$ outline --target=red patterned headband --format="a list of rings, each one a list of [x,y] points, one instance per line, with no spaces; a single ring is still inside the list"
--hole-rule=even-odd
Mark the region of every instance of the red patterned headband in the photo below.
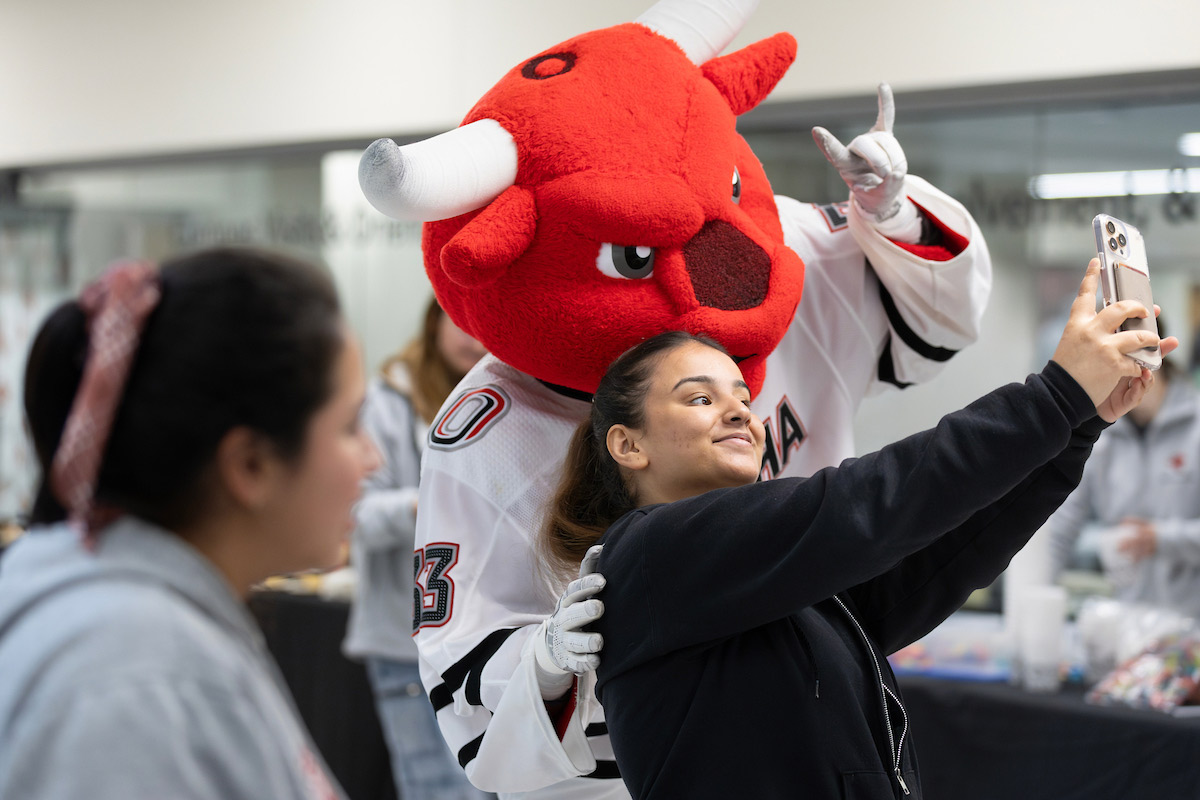
[[[161,297],[156,266],[145,262],[121,262],[110,267],[101,278],[87,287],[80,296],[79,303],[86,315],[89,335],[88,351],[80,383],[51,467],[51,488],[73,522],[82,526],[86,542],[91,546],[98,530],[111,521],[116,513],[95,509],[93,497],[103,455],[146,320]]]

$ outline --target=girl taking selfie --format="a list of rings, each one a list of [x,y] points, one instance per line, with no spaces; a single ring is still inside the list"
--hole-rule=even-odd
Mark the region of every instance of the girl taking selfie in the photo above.
[[[591,415],[574,437],[544,543],[553,566],[569,571],[600,541],[599,574],[585,575],[577,585],[580,603],[603,603],[603,616],[591,627],[604,637],[596,683],[622,776],[635,798],[921,797],[917,762],[900,693],[885,656],[924,635],[958,608],[973,588],[988,585],[1077,483],[1086,458],[1103,428],[1137,404],[1153,377],[1124,354],[1158,340],[1146,332],[1114,332],[1123,319],[1147,314],[1142,305],[1123,301],[1096,314],[1097,261],[1091,262],[1052,362],[1024,383],[1004,386],[945,418],[935,428],[807,478],[759,482],[764,426],[749,410],[749,392],[736,365],[715,343],[685,333],[668,333],[637,345],[612,365],[595,395]],[[552,641],[540,648],[551,654],[563,643]]]

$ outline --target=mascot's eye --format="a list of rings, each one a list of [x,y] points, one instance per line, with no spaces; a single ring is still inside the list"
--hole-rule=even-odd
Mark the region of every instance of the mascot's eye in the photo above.
[[[601,245],[596,264],[598,269],[604,274],[614,278],[631,279],[644,279],[652,275],[655,258],[655,248],[643,246],[626,246],[606,243]]]
[[[732,199],[735,204],[740,204],[740,202],[742,191],[742,184],[739,172],[735,166],[732,178]]]

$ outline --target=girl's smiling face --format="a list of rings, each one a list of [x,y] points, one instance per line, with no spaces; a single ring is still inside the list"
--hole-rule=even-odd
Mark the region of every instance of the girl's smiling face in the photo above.
[[[754,482],[760,473],[765,434],[761,421],[750,410],[750,391],[737,365],[728,356],[701,343],[689,342],[662,355],[653,371],[645,401],[644,423],[639,430],[616,424],[609,432],[608,442],[613,458],[626,469],[639,505],[674,501],[713,489],[738,486]]]

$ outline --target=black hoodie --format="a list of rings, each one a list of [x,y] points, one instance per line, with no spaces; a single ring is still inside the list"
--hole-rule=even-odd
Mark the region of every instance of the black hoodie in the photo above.
[[[605,636],[597,687],[622,775],[634,798],[921,798],[916,759],[895,679],[884,657],[927,633],[961,605],[972,589],[988,585],[1077,484],[1092,446],[1104,426],[1083,389],[1053,361],[1039,374],[993,391],[932,429],[805,479],[784,479],[711,492],[674,503],[643,507],[627,514],[606,532],[599,570],[607,579],[604,616],[594,626]]]

